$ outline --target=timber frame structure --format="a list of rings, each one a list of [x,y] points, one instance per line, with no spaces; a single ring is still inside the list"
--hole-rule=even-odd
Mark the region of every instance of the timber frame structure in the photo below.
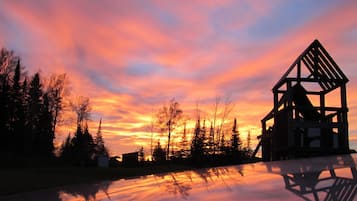
[[[348,129],[346,90],[346,85],[348,79],[318,40],[314,40],[308,47],[295,61],[272,89],[274,96],[274,108],[261,120],[262,126],[262,134],[260,142],[256,150],[262,145],[262,155],[263,161],[281,160],[287,159],[349,152]],[[339,97],[338,106],[328,106],[326,101],[327,97],[331,98],[331,93],[334,104]],[[315,100],[313,105],[310,99]]]

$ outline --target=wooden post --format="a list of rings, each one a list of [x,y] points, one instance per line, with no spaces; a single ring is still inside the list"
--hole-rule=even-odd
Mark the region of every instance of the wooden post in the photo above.
[[[341,95],[341,104],[342,112],[341,121],[343,122],[339,122],[342,127],[340,130],[343,132],[340,133],[339,131],[339,141],[340,149],[342,149],[344,151],[349,151],[349,147],[348,130],[348,123],[347,114],[348,110],[347,105],[347,101],[346,96],[347,98],[346,91],[346,86],[347,85],[343,84],[340,89]]]
[[[293,130],[294,125],[293,120],[293,113],[292,108],[293,110],[292,99],[292,95],[291,91],[292,89],[292,85],[291,81],[288,81],[287,84],[287,92],[289,93],[288,96],[289,96],[288,99],[287,113],[288,122],[287,129],[288,129],[287,132],[288,138],[287,136],[288,142],[287,141],[288,149],[294,148],[296,147],[295,142],[295,138]]]
[[[262,120],[262,135],[260,140],[262,147],[262,157],[263,161],[269,161],[271,160],[270,155],[270,151],[272,150],[269,150],[270,146],[268,149],[267,144],[267,138],[268,138],[266,130],[266,121],[264,120]]]
[[[299,60],[297,64],[297,83],[300,84],[301,78],[301,60]]]
[[[271,160],[277,160],[277,141],[276,137],[277,137],[275,133],[274,133],[276,129],[274,127],[273,129],[273,133],[271,133],[270,137],[271,137],[270,141],[271,146],[270,151],[271,154],[270,155]],[[278,92],[276,91],[274,91],[274,114],[273,112],[274,120],[274,126],[276,126],[277,125],[278,117],[277,115],[279,107],[278,102],[279,102],[278,98]]]
[[[328,128],[320,128],[320,147],[324,149],[325,148],[331,148],[329,147],[327,142],[330,141],[327,139],[333,136],[328,136],[331,134],[327,132],[328,130]],[[325,117],[325,94],[324,92],[320,92],[320,124],[325,123],[327,123]],[[330,126],[332,126],[331,124]]]

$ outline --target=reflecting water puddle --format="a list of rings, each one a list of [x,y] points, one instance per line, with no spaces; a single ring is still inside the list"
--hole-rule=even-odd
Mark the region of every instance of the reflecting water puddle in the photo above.
[[[357,200],[356,196],[357,192],[357,170],[355,166],[357,159],[357,154],[349,155],[315,158],[287,161],[251,164],[194,170],[181,172],[147,176],[134,179],[112,181],[108,181],[92,184],[69,186],[61,188],[16,195],[2,199],[7,200],[60,200],[64,201],[83,200],[338,200]]]

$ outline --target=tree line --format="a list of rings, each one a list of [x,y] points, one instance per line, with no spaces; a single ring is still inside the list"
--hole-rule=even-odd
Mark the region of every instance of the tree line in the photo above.
[[[108,155],[108,151],[105,147],[101,134],[101,125],[94,139],[89,132],[86,121],[89,115],[89,98],[82,98],[79,102],[70,101],[67,105],[64,100],[68,93],[68,89],[66,85],[68,79],[66,74],[54,74],[47,78],[43,78],[39,72],[29,76],[25,68],[22,64],[20,58],[14,54],[15,53],[4,48],[0,50],[0,134],[2,141],[0,148],[0,152],[4,160],[9,160],[31,158],[37,158],[47,160],[55,159],[55,150],[54,141],[56,134],[57,125],[61,122],[61,118],[65,107],[69,107],[77,116],[77,129],[73,137],[68,136],[60,150],[60,157],[72,162],[82,159],[92,159],[101,154]]]
[[[6,49],[1,49],[0,54],[0,136],[3,141],[0,152],[4,160],[21,159],[31,159],[36,158],[48,160],[58,158],[67,163],[79,165],[89,165],[94,163],[99,156],[109,157],[108,150],[104,144],[101,125],[103,120],[99,121],[98,129],[94,137],[89,131],[87,123],[91,112],[90,98],[80,97],[74,100],[69,99],[68,78],[66,74],[54,74],[47,78],[42,76],[39,72],[29,75],[18,56]],[[180,107],[179,103],[174,99],[159,109],[150,125],[151,139],[150,150],[153,161],[162,161],[182,159],[191,159],[195,162],[223,159],[240,161],[250,156],[250,135],[248,135],[248,142],[246,147],[242,147],[242,141],[239,133],[236,118],[234,120],[230,131],[226,126],[229,115],[233,108],[231,102],[227,101],[222,104],[219,98],[216,99],[211,116],[203,118],[197,105],[194,130],[186,128],[189,119]],[[75,114],[76,118],[74,122],[76,129],[74,133],[68,135],[60,147],[56,150],[54,143],[57,125],[65,120],[64,113],[65,109]],[[160,141],[154,142],[154,132],[158,132],[167,137],[167,145],[161,145]],[[138,155],[140,162],[145,160],[143,146],[141,147]],[[177,143],[179,137],[182,139]]]
[[[197,106],[196,110],[195,125],[193,130],[187,129],[187,123],[191,121],[184,113],[179,104],[175,99],[170,100],[168,104],[159,109],[153,117],[151,124],[149,126],[151,132],[157,131],[162,134],[158,137],[167,136],[167,145],[162,145],[159,139],[156,145],[153,145],[154,135],[151,135],[151,150],[152,160],[158,162],[172,160],[190,160],[196,163],[203,163],[213,161],[228,162],[242,162],[243,160],[250,159],[252,152],[251,147],[251,139],[250,132],[248,132],[246,144],[244,147],[239,131],[236,118],[234,118],[233,123],[228,124],[227,122],[234,105],[228,99],[223,103],[220,102],[220,98],[216,98],[211,115],[202,120],[201,111]],[[172,138],[181,138],[173,144]]]

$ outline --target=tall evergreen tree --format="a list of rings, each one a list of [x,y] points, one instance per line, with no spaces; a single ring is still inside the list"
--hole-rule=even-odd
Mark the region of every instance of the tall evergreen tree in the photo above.
[[[211,122],[210,131],[209,129],[208,145],[208,150],[209,154],[215,154],[215,145],[214,136],[215,134],[213,125]]]
[[[89,132],[88,125],[86,124],[84,129],[83,138],[83,154],[84,158],[88,160],[92,160],[95,159],[96,154],[95,152],[95,148],[94,141],[92,136]]]
[[[64,161],[72,163],[74,159],[73,157],[74,155],[73,148],[73,140],[70,135],[69,133],[65,140],[62,144],[60,150],[60,156]]]
[[[186,158],[189,156],[188,149],[190,148],[188,147],[189,143],[188,145],[187,134],[186,123],[185,121],[184,126],[181,142],[180,141],[181,149],[181,157]]]
[[[144,162],[145,160],[145,155],[144,148],[142,145],[139,149],[138,154],[138,161],[140,162]]]
[[[11,140],[12,141],[11,145],[15,152],[19,154],[23,154],[24,152],[24,145],[25,121],[26,117],[25,116],[24,101],[24,97],[21,84],[21,71],[20,60],[18,60],[12,81],[11,96],[11,103],[10,111],[11,109],[10,118],[10,126],[12,135]]]
[[[165,151],[161,146],[159,140],[157,146],[155,146],[153,153],[153,157],[152,155],[153,161],[161,162],[166,160],[166,155]]]
[[[220,136],[220,141],[219,145],[220,144],[219,146],[221,153],[226,153],[227,151],[227,147],[226,143],[225,134],[223,131]]]
[[[242,144],[240,139],[239,137],[239,133],[237,129],[237,122],[235,117],[233,126],[232,130],[231,143],[231,151],[234,153],[238,153],[236,152],[241,151],[241,144]]]
[[[235,117],[232,131],[231,142],[231,146],[229,152],[232,158],[232,160],[237,161],[241,160],[243,156],[242,143],[239,135],[239,131],[237,129],[237,122]]]
[[[95,159],[95,155],[94,142],[92,137],[90,133],[89,132],[88,127],[86,124],[84,128],[80,126],[78,126],[75,134],[72,140],[73,162],[74,163],[83,166],[87,165],[89,162]]]
[[[34,148],[39,146],[40,142],[40,129],[41,125],[40,122],[42,103],[42,86],[40,81],[40,77],[39,73],[36,73],[33,77],[30,83],[28,94],[28,109],[27,118],[28,122],[27,127],[29,133],[26,134],[25,138],[27,143],[25,148],[27,154],[33,154],[34,150]]]
[[[52,130],[52,115],[50,111],[49,101],[47,93],[46,92],[43,96],[43,103],[41,109],[40,117],[39,122],[40,127],[39,129],[38,144],[39,142],[38,150],[39,148],[38,153],[42,156],[47,157],[51,157],[53,156],[54,146],[53,141],[55,137],[54,133]]]
[[[200,121],[198,118],[194,132],[194,136],[192,140],[191,147],[191,155],[194,160],[198,159],[202,159],[204,155],[204,138],[200,123]]]
[[[95,152],[97,156],[102,155],[107,156],[109,155],[107,150],[104,144],[104,141],[102,135],[102,126],[101,128],[102,122],[102,118],[101,118],[98,126],[98,130],[95,137],[94,141],[95,147]]]
[[[16,65],[17,59],[12,52],[5,49],[1,49],[0,54],[0,131],[0,135],[3,142],[4,142],[2,146],[0,146],[0,151],[9,153],[12,144],[11,141],[12,135],[11,130],[11,115],[12,111],[10,107],[11,107],[11,75],[13,74],[15,65]]]

